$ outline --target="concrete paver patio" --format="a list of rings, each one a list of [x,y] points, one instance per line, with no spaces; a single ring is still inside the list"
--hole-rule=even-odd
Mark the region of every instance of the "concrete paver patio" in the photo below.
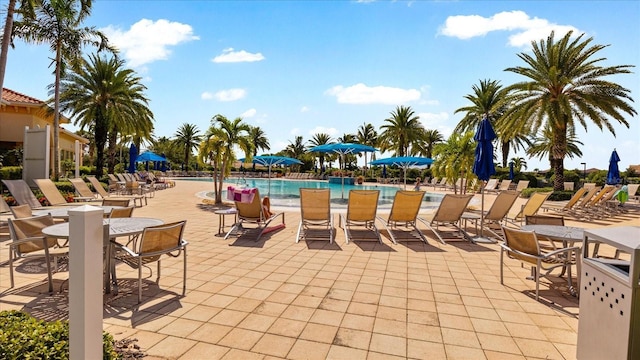
[[[471,244],[467,242],[452,242],[444,245],[424,226],[420,226],[429,240],[426,245],[414,238],[394,245],[383,230],[383,245],[373,238],[346,244],[341,229],[336,229],[336,242],[332,245],[322,241],[294,242],[300,213],[298,209],[286,210],[286,228],[267,234],[257,243],[249,235],[227,240],[218,235],[218,216],[213,213],[218,207],[204,203],[194,194],[212,188],[212,183],[178,180],[176,187],[156,192],[148,205],[134,210],[134,217],[158,217],[166,222],[187,219],[185,239],[189,240],[187,294],[182,298],[182,258],[162,259],[162,276],[158,285],[147,267],[144,272],[143,303],[137,304],[137,272],[122,264],[118,264],[119,294],[104,296],[104,328],[117,339],[134,338],[150,359],[394,359],[575,359],[578,323],[578,299],[569,295],[565,279],[542,280],[539,303],[534,300],[535,284],[525,279],[530,270],[515,260],[508,260],[504,287],[499,280],[499,247],[494,244]],[[46,272],[36,260],[16,268],[16,287],[10,290],[8,267],[0,267],[0,310],[19,309],[48,320],[68,318],[67,291],[49,295],[46,291]],[[630,212],[604,221],[567,223],[585,227],[640,225],[640,207],[630,207]],[[56,290],[63,286],[70,273],[66,269],[55,274]],[[0,260],[8,259],[7,246],[1,246]],[[495,196],[487,195],[489,205]],[[1,243],[9,241],[3,233]]]

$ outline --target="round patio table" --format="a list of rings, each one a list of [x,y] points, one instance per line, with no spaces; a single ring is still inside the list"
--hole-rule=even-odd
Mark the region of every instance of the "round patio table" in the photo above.
[[[68,213],[69,210],[72,210],[76,207],[70,206],[66,206],[64,207],[48,208],[36,210],[32,212],[33,216],[41,216],[49,214],[54,218],[59,219],[63,219],[67,220],[69,216]],[[95,206],[103,209],[105,215],[108,215],[113,209],[118,208],[123,208],[119,206]]]

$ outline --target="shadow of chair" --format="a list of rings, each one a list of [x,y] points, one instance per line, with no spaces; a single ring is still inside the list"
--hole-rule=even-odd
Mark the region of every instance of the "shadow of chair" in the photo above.
[[[536,285],[535,298],[537,302],[539,299],[539,289],[540,277],[548,276],[553,269],[560,268],[567,269],[567,280],[569,289],[573,289],[571,275],[571,265],[576,263],[578,247],[568,247],[547,251],[541,248],[536,233],[532,231],[524,231],[506,227],[503,227],[503,232],[505,236],[505,242],[500,244],[501,248],[500,261],[500,283],[504,285],[504,254],[506,253],[508,257],[532,264],[533,276]],[[544,270],[544,274],[540,273]]]
[[[49,226],[54,225],[54,221],[51,215],[44,215],[19,219],[9,219],[9,230],[11,238],[9,253],[10,281],[12,289],[15,285],[14,280],[13,267],[14,259],[25,259],[37,257],[44,257],[46,262],[49,287],[49,293],[53,292],[52,272],[57,269],[57,258],[63,256],[68,256],[69,252],[69,247],[59,247],[57,239],[46,237],[41,230]],[[51,265],[51,259],[54,263],[53,268]]]
[[[255,224],[259,233],[255,240],[255,241],[259,241],[261,237],[268,229],[269,224],[274,220],[279,217],[281,218],[281,223],[278,227],[283,229],[285,222],[284,212],[272,214],[267,211],[263,206],[259,191],[258,191],[257,187],[250,203],[239,201],[235,201],[235,205],[237,210],[237,221],[226,234],[224,238],[226,240],[232,234],[245,231],[244,224]]]
[[[457,194],[445,194],[434,214],[430,219],[421,219],[438,238],[443,244],[446,244],[444,235],[445,231],[439,228],[445,226],[448,230],[455,229],[458,234],[456,237],[447,237],[448,240],[471,240],[468,234],[460,227],[460,223],[462,215],[466,209],[468,204],[473,196],[472,194],[467,194],[463,195]]]
[[[183,239],[184,228],[186,224],[186,220],[177,222],[149,227],[144,229],[137,242],[134,242],[131,248],[112,241],[115,251],[114,258],[133,268],[138,270],[138,303],[142,302],[142,270],[143,266],[157,261],[157,282],[159,283],[161,272],[161,261],[162,255],[177,257],[182,253],[183,257],[183,296],[186,292],[187,262],[186,248],[189,243]]]
[[[380,190],[350,190],[349,193],[348,205],[346,214],[340,215],[341,225],[343,227],[345,235],[346,243],[348,243],[352,236],[351,227],[354,226],[363,227],[374,232],[379,242],[382,243],[382,239],[378,230],[375,224],[378,201]]]
[[[334,234],[333,219],[331,214],[330,199],[330,189],[304,188],[300,188],[300,206],[301,216],[296,239],[296,244],[302,239],[308,240],[311,239],[325,240],[323,236],[316,236],[328,231],[329,244],[333,243]],[[313,236],[309,235],[313,232]]]
[[[397,240],[393,230],[397,231],[401,227],[408,228],[410,234],[415,233],[421,241],[426,243],[426,239],[423,233],[418,228],[416,223],[418,219],[418,215],[425,193],[424,191],[412,191],[398,190],[395,195],[394,199],[388,218],[385,220],[379,217],[378,217],[383,223],[394,244],[397,244]]]

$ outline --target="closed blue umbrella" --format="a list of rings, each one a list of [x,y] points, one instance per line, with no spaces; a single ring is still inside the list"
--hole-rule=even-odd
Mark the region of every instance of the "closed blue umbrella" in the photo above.
[[[495,166],[493,160],[493,146],[492,142],[496,137],[496,135],[491,124],[487,118],[484,118],[480,123],[474,138],[477,143],[473,168],[473,172],[483,183],[481,190],[481,215],[480,240],[487,240],[482,238],[483,234],[484,210],[484,188],[491,175],[495,174]]]
[[[309,152],[334,153],[338,154],[344,161],[344,155],[351,154],[356,154],[364,152],[374,152],[377,150],[370,146],[354,143],[334,143],[332,144],[326,144],[320,145],[310,149]],[[344,199],[344,172],[341,171],[342,183],[342,199]],[[345,163],[342,160],[341,163]]]
[[[255,166],[255,164],[259,164],[268,167],[268,196],[270,196],[270,187],[271,171],[271,167],[275,165],[284,165],[303,164],[301,161],[293,158],[281,156],[275,156],[267,155],[265,156],[256,156],[252,158],[252,162]],[[244,163],[245,159],[243,158],[238,160]]]
[[[512,180],[514,179],[514,162],[510,162],[509,165],[509,179]]]
[[[393,157],[375,160],[371,162],[371,165],[395,165],[403,168],[404,172],[404,184],[406,188],[406,172],[409,167],[418,166],[423,166],[432,164],[433,162],[432,158],[420,157],[408,157]],[[383,171],[385,170],[383,167]]]
[[[138,150],[135,144],[132,143],[130,146],[129,153],[129,161],[128,172],[131,173],[135,173],[136,169],[136,164],[137,154]]]
[[[606,181],[607,184],[612,185],[616,185],[620,183],[621,179],[619,170],[618,163],[620,159],[616,150],[614,149],[611,155],[609,162],[609,166]]]

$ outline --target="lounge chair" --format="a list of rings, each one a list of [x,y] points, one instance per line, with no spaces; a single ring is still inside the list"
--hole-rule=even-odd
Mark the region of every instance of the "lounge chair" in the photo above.
[[[521,192],[525,189],[528,188],[530,181],[528,180],[521,180],[517,183],[515,191]]]
[[[564,182],[563,186],[565,191],[573,191],[575,186],[574,182]]]
[[[162,255],[168,255],[174,257],[178,257],[182,252],[183,258],[183,284],[182,295],[184,296],[186,289],[187,258],[186,249],[188,242],[183,239],[184,228],[186,224],[186,220],[177,222],[145,228],[137,241],[132,242],[132,248],[111,241],[115,248],[115,259],[123,262],[133,268],[138,270],[138,303],[142,302],[142,268],[148,264],[153,262],[157,262],[157,283],[160,280],[161,260]]]
[[[494,191],[499,184],[499,180],[496,178],[490,178],[487,182],[484,187],[484,191],[490,191],[488,192]]]
[[[497,188],[491,189],[490,190],[486,189],[484,190],[491,192],[500,192],[508,190],[510,186],[512,181],[508,179],[501,180]]]
[[[311,239],[324,239],[324,237],[318,237],[316,231],[318,228],[324,232],[328,230],[329,243],[333,243],[333,218],[331,214],[330,201],[330,189],[326,188],[322,189],[310,188],[299,188],[301,217],[296,238],[296,244],[302,239],[308,240]],[[313,230],[313,236],[310,235]]]
[[[379,242],[383,243],[379,232],[375,224],[378,200],[380,190],[350,190],[349,195],[347,213],[340,216],[345,235],[346,243],[348,243],[351,238],[351,226],[360,226],[366,229],[374,232]]]
[[[142,201],[144,200],[146,204],[146,197],[143,195],[120,195],[112,196],[107,192],[99,181],[95,177],[89,176],[87,178],[95,189],[98,194],[104,199],[108,198],[115,199],[130,199],[134,201],[134,205],[138,206],[137,205],[137,201],[142,207]],[[83,185],[79,182],[76,184],[80,187],[89,187],[82,180]]]
[[[596,186],[588,188],[584,187],[580,189],[584,189],[586,191],[586,195],[580,199],[579,199],[578,203],[569,209],[565,211],[575,217],[579,217],[579,213],[585,208],[587,207],[589,203],[601,188]]]
[[[85,181],[80,178],[69,178],[71,179],[67,179],[72,183],[77,193],[84,198],[90,198],[97,199],[97,194],[92,192],[90,188],[87,185]]]
[[[447,186],[447,178],[445,177],[443,177],[439,182],[434,184],[434,191],[437,188],[441,188],[445,189]]]
[[[79,204],[71,203],[67,202],[66,198],[60,192],[53,181],[49,179],[33,179],[34,183],[36,184],[48,201],[51,206],[57,206],[72,205],[76,206]],[[78,197],[74,197],[74,201],[84,201],[95,200],[94,196],[88,197],[80,196]]]
[[[616,186],[606,186],[594,196],[592,200],[588,202],[582,210],[580,215],[585,218],[592,219],[598,216],[604,216],[609,215],[608,208],[608,203],[613,197],[616,191]]]
[[[443,244],[446,244],[445,239],[450,240],[472,240],[466,232],[460,225],[461,218],[473,196],[472,194],[459,195],[453,194],[446,194],[442,199],[438,208],[430,219],[421,219],[431,230]],[[440,229],[445,226],[449,233],[452,227],[457,231],[457,237],[445,237],[446,231]]]
[[[235,205],[238,212],[237,216],[238,220],[225,235],[224,239],[228,239],[231,234],[237,233],[245,230],[244,227],[245,224],[253,224],[258,226],[259,234],[255,240],[258,241],[267,229],[269,224],[278,217],[282,218],[280,227],[284,227],[285,221],[284,214],[283,212],[274,214],[268,213],[264,207],[263,209],[262,201],[258,189],[256,188],[251,202],[247,203],[240,201],[235,201]]]
[[[27,204],[33,209],[39,209],[43,207],[43,206],[35,196],[31,190],[28,184],[23,180],[1,180],[7,187],[9,191],[19,205]]]
[[[525,204],[521,208],[513,217],[506,216],[506,220],[514,224],[520,223],[518,224],[522,225],[526,216],[535,215],[545,202],[552,192],[534,192]]]
[[[505,219],[509,211],[519,196],[521,192],[513,190],[507,190],[499,193],[490,208],[485,213],[483,217],[477,221],[483,229],[488,231],[501,240],[504,240],[501,228],[502,224],[506,223]]]
[[[574,194],[564,205],[552,204],[544,204],[541,208],[546,211],[551,211],[561,213],[570,213],[575,205],[577,204],[587,190],[587,189],[583,188],[579,188]]]
[[[637,192],[640,186],[640,184],[628,184],[627,186],[629,198],[630,200],[633,199],[637,201],[640,201],[640,196],[636,195]]]
[[[588,190],[596,187],[596,184],[594,183],[585,183],[584,182],[583,187],[588,189]]]
[[[391,210],[386,220],[378,217],[383,223],[394,244],[398,244],[394,232],[397,232],[402,227],[409,229],[409,233],[414,239],[416,234],[420,241],[427,242],[425,235],[417,228],[418,215],[425,193],[424,191],[412,191],[398,190],[395,195]]]
[[[504,255],[506,251],[508,257],[532,264],[535,270],[533,274],[536,285],[535,297],[536,301],[539,300],[539,278],[542,276],[548,276],[553,269],[561,267],[568,269],[567,280],[570,289],[572,289],[571,270],[571,265],[576,263],[577,255],[580,247],[569,247],[548,251],[541,249],[535,232],[524,231],[511,228],[503,227],[503,232],[505,236],[505,242],[501,244],[500,263],[500,283],[504,284],[503,268],[504,266]],[[545,273],[541,274],[544,269]]]
[[[63,256],[68,256],[69,252],[69,247],[59,247],[56,239],[46,237],[42,232],[43,229],[54,224],[53,218],[49,215],[45,215],[20,219],[9,219],[9,228],[12,241],[9,244],[9,254],[10,282],[12,289],[15,285],[13,271],[13,264],[15,259],[23,259],[35,257],[44,257],[47,266],[48,286],[49,292],[53,293],[53,286],[52,273],[57,270],[57,258]],[[54,263],[53,267],[51,264],[52,259]]]

